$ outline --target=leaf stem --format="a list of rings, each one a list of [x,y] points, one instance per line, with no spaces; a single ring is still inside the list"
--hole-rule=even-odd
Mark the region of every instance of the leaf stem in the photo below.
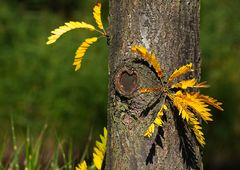
[[[106,36],[106,33],[104,29],[103,32],[101,30],[95,29],[95,31],[96,31],[104,36]]]

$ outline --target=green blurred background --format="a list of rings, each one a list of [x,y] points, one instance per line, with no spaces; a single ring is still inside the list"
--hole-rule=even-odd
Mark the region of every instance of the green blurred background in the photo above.
[[[51,0],[1,0],[0,7],[0,127],[0,143],[11,138],[10,118],[13,117],[18,140],[24,138],[27,128],[31,128],[31,134],[37,136],[45,124],[48,124],[46,139],[51,146],[55,144],[50,142],[55,138],[65,139],[71,142],[79,155],[86,144],[88,136],[92,128],[94,140],[106,124],[107,100],[107,62],[108,52],[106,40],[102,39],[91,47],[84,59],[81,71],[75,72],[72,64],[75,51],[84,38],[97,35],[87,31],[73,31],[59,39],[57,43],[49,46],[45,45],[51,30],[70,20],[80,20],[93,23],[92,14],[92,8],[96,1],[92,0],[61,0],[57,1]],[[203,92],[222,101],[225,112],[221,113],[214,110],[214,122],[210,123],[204,130],[206,134],[207,142],[204,152],[205,169],[240,169],[240,92],[239,88],[240,82],[240,10],[240,0],[201,0],[201,34],[202,80],[207,80],[211,88]],[[103,8],[103,18],[106,28],[108,13],[108,0],[102,0]]]

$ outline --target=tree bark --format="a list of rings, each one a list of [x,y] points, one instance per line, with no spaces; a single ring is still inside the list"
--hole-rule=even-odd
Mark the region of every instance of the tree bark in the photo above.
[[[153,121],[162,104],[162,99],[156,100],[158,94],[153,93],[139,94],[137,89],[141,87],[158,87],[160,83],[153,71],[149,66],[137,60],[139,57],[131,52],[131,45],[143,45],[151,52],[155,53],[167,78],[176,68],[192,62],[195,70],[188,77],[193,77],[200,78],[199,28],[199,0],[110,0],[110,26],[109,30],[110,34],[109,79],[108,120],[108,131],[109,131],[106,169],[111,170],[125,169],[130,170],[145,170],[150,169],[163,170],[202,169],[202,161],[199,147],[194,137],[188,130],[184,122],[179,119],[178,114],[175,109],[170,109],[167,113],[165,122],[163,128],[159,128],[152,138],[145,138],[143,135],[147,128]]]

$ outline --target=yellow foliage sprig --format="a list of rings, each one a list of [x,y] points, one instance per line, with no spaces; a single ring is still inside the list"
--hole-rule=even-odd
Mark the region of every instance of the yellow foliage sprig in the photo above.
[[[59,27],[52,31],[51,32],[52,36],[51,34],[48,38],[48,41],[45,43],[48,45],[55,43],[62,35],[72,30],[79,29],[85,29],[90,31],[94,31],[100,34],[100,36],[99,37],[87,38],[80,46],[76,52],[76,53],[73,64],[75,67],[75,71],[79,70],[81,66],[82,59],[86,52],[89,47],[101,37],[106,37],[107,35],[104,29],[101,18],[101,3],[99,2],[97,2],[95,6],[93,8],[93,17],[95,21],[97,24],[98,29],[94,26],[91,24],[85,22],[73,21],[67,22],[62,26]]]
[[[163,72],[161,68],[159,63],[158,62],[156,57],[154,53],[149,53],[145,47],[141,46],[132,46],[131,51],[132,49],[132,52],[137,54],[139,55],[151,65],[152,65],[155,70],[157,74],[160,78],[163,76]]]
[[[98,28],[100,28],[105,34],[105,31],[102,23],[101,16],[101,3],[99,2],[94,6],[93,11],[93,16],[98,26]]]
[[[211,111],[208,107],[210,105],[222,111],[224,109],[221,107],[222,103],[211,97],[203,95],[198,92],[189,92],[189,88],[205,88],[210,87],[204,82],[198,83],[195,78],[187,80],[182,80],[173,84],[173,80],[193,70],[192,66],[193,67],[192,63],[187,64],[174,71],[169,77],[166,81],[162,81],[163,77],[164,79],[163,72],[156,58],[155,54],[148,52],[146,48],[142,46],[135,45],[131,47],[132,52],[139,55],[152,66],[158,74],[156,75],[160,78],[161,82],[160,87],[154,87],[140,88],[138,92],[142,93],[159,92],[164,93],[164,101],[162,106],[155,119],[149,126],[144,134],[145,137],[150,137],[154,134],[155,125],[159,126],[163,126],[162,116],[164,115],[167,110],[166,103],[172,104],[179,112],[179,116],[188,124],[190,128],[193,132],[198,142],[201,146],[205,146],[205,140],[200,121],[202,118],[206,123],[209,121],[213,121]]]
[[[88,170],[88,168],[90,169],[94,169],[101,170],[102,166],[106,151],[107,143],[107,135],[108,133],[106,128],[104,127],[103,131],[103,135],[100,135],[100,137],[101,141],[96,141],[96,142],[95,146],[93,150],[94,150],[93,155],[93,165],[89,166],[87,166],[87,164],[85,160],[83,161],[79,164],[78,165],[75,169],[76,170]]]
[[[79,70],[81,66],[82,59],[84,55],[86,52],[86,51],[91,45],[92,44],[98,40],[98,38],[96,37],[91,37],[93,38],[89,38],[85,39],[85,40],[80,46],[77,50],[76,53],[73,64],[73,65],[77,66],[75,67],[75,71]]]
[[[178,69],[175,70],[171,75],[168,80],[168,82],[171,82],[176,78],[184,74],[185,74],[190,71],[194,71],[192,69],[192,63],[190,63],[188,64],[183,66]]]
[[[157,114],[156,118],[154,119],[154,123],[151,124],[148,128],[144,135],[145,136],[147,136],[149,138],[153,135],[155,127],[156,126],[163,126],[163,122],[162,117],[164,115],[164,111],[167,111],[168,109],[166,105],[164,103],[161,108]]]
[[[86,161],[85,160],[79,164],[78,165],[75,169],[76,170],[87,170],[88,169]]]

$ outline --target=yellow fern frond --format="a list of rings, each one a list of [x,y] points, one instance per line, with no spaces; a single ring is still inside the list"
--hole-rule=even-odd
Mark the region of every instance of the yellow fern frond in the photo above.
[[[168,110],[167,106],[164,104],[163,104],[160,110],[157,115],[157,116],[154,121],[155,124],[159,126],[162,126],[163,124],[163,122],[162,117],[164,113],[163,110],[166,110],[164,111]]]
[[[195,79],[191,79],[189,80],[183,80],[178,83],[172,85],[171,88],[177,88],[186,89],[190,87],[194,87],[195,83],[196,85],[197,80]]]
[[[201,146],[204,146],[205,144],[205,139],[203,135],[204,135],[202,131],[201,132],[202,128],[200,122],[196,119],[198,118],[190,118],[190,119],[189,123],[191,128],[194,133],[197,140]]]
[[[202,146],[205,144],[205,139],[201,130],[202,128],[198,120],[194,114],[189,110],[189,102],[186,96],[183,96],[182,92],[180,91],[178,91],[174,96],[170,95],[170,97],[173,102],[173,103],[179,111],[179,113],[182,117],[182,119],[186,119],[187,123],[189,124],[191,128],[194,133],[197,140]]]
[[[71,30],[76,29],[87,29],[94,32],[95,28],[93,25],[85,23],[86,22],[79,22],[71,21],[66,23],[64,24],[66,25],[61,26],[58,28],[52,31],[51,30],[52,35],[48,37],[48,40],[46,44],[48,44],[48,45],[53,43],[61,36],[65,33]]]
[[[213,106],[214,107],[222,111],[224,111],[224,109],[219,105],[222,105],[222,103],[211,97],[204,95],[203,95],[199,93],[197,94],[197,98],[206,103]]]
[[[150,54],[145,47],[141,46],[135,46],[137,45],[133,46],[132,45],[131,51],[132,49],[132,52],[137,54],[143,57],[143,59],[149,63],[151,65],[152,65],[156,72],[159,78],[160,76],[160,79],[163,75],[163,72],[161,68],[159,63],[158,62],[156,57],[154,53]]]
[[[201,82],[195,85],[194,87],[197,88],[209,88],[209,86],[206,81],[202,82]]]
[[[204,101],[198,100],[200,99],[196,97],[198,96],[193,93],[189,94],[191,93],[186,93],[185,96],[186,96],[186,100],[188,100],[188,106],[191,107],[207,124],[207,121],[213,121],[212,116],[213,115],[209,112],[211,111],[208,107],[208,105],[203,102]],[[198,94],[197,92],[196,94]]]
[[[96,142],[96,146],[94,148],[93,158],[93,162],[95,166],[98,170],[101,170],[102,165],[106,151],[107,139],[107,130],[104,126],[104,131],[103,135],[104,136],[100,135],[101,142],[97,141]]]
[[[168,82],[170,82],[176,78],[190,71],[192,71],[192,63],[190,63],[188,64],[183,66],[178,69],[175,70],[169,78]]]
[[[141,93],[146,93],[153,92],[157,92],[162,90],[162,88],[140,88],[138,91]]]
[[[188,105],[186,101],[183,99],[181,95],[183,93],[180,91],[179,90],[176,94],[172,95],[173,94],[168,94],[169,98],[173,101],[174,106],[178,109],[179,113],[179,114],[182,118],[182,119],[187,121],[188,122],[189,122],[189,118],[193,117],[194,116],[192,112],[188,109]]]
[[[93,11],[93,16],[98,26],[98,28],[101,28],[99,29],[104,30],[101,18],[101,3],[99,2],[94,6]]]
[[[163,108],[163,110],[167,111],[168,109],[166,105],[164,103]]]
[[[78,164],[78,166],[74,169],[77,170],[87,170],[87,165],[85,159],[82,163]]]
[[[163,126],[163,121],[161,117],[161,116],[158,115],[154,121],[154,123],[158,126]]]
[[[76,53],[75,58],[73,64],[74,65],[76,66],[75,71],[79,70],[81,66],[82,59],[86,52],[86,51],[92,43],[96,42],[98,38],[96,37],[91,37],[93,38],[89,38],[85,39],[85,40],[80,46],[77,50]]]
[[[211,110],[209,109],[207,104],[206,104],[198,98],[198,93],[183,93],[179,91],[176,94],[176,96],[182,100],[185,104],[186,105],[192,109],[207,123],[207,121],[213,121],[212,117],[211,119],[212,114],[210,112]]]
[[[178,83],[172,85],[171,88],[179,88],[183,89],[192,88],[206,88],[210,86],[206,85],[206,82],[198,83],[197,85],[197,81],[194,77],[193,79],[187,80],[183,80]]]
[[[144,136],[149,138],[153,135],[155,127],[154,123],[152,123],[148,128],[144,135]]]

